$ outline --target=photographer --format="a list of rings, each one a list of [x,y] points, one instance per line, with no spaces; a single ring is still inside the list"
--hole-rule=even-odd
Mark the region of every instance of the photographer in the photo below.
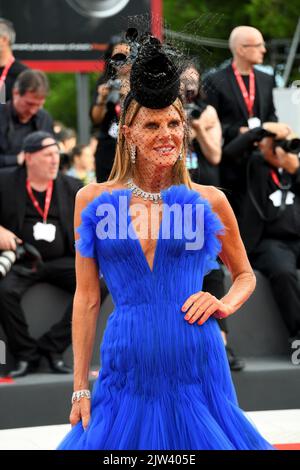
[[[130,47],[128,43],[119,41],[111,44],[105,55],[105,61],[106,65],[104,73],[97,83],[97,88],[91,109],[91,118],[95,127],[99,127],[98,143],[95,155],[96,176],[98,182],[103,182],[107,180],[112,168],[115,155],[115,150],[117,135],[117,127],[121,110],[121,94],[126,87],[130,70],[130,66],[126,62],[130,52]]]
[[[204,102],[200,81],[200,75],[194,63],[189,63],[181,75],[181,95],[183,100],[189,123],[189,153],[187,156],[187,164],[193,181],[200,184],[219,186],[219,170],[218,166],[221,160],[221,153],[222,135],[221,126],[215,109]]]
[[[238,219],[244,212],[244,201],[248,168],[251,164],[257,154],[259,142],[265,137],[270,136],[275,136],[279,139],[286,139],[292,130],[284,123],[266,122],[263,125],[241,133],[223,147],[221,171],[222,183],[226,188],[227,196],[232,207]],[[223,175],[226,174],[226,182]]]
[[[51,134],[38,130],[25,138],[22,150],[24,153],[25,165],[5,175],[0,175],[0,252],[0,273],[2,278],[0,282],[0,321],[7,337],[8,346],[16,361],[16,368],[7,375],[13,378],[21,377],[37,369],[42,355],[46,357],[53,373],[70,373],[71,369],[65,365],[62,359],[63,352],[71,344],[71,325],[72,305],[71,301],[61,320],[37,341],[30,336],[24,313],[20,305],[21,298],[28,288],[38,282],[45,281],[64,289],[73,295],[75,291],[75,272],[73,222],[75,195],[82,185],[79,180],[59,173],[59,152],[58,145]]]
[[[271,280],[270,284],[276,301],[289,332],[290,340],[300,339],[300,291],[297,278],[297,268],[300,264],[300,172],[299,161],[300,143],[299,139],[283,138],[282,126],[278,123],[278,133],[276,133],[276,125],[272,123],[271,132],[261,128],[256,130],[256,139],[261,134],[256,150],[244,154],[237,160],[241,163],[235,177],[239,180],[239,192],[234,192],[234,198],[238,200],[237,211],[237,216],[242,237],[248,253],[252,266]]]

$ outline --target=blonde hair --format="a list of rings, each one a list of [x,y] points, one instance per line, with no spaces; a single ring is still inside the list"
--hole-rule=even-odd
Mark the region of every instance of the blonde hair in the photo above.
[[[121,116],[114,162],[108,181],[116,183],[122,182],[130,177],[134,177],[136,169],[134,164],[131,163],[129,148],[124,135],[122,131],[121,126],[125,124],[128,126],[132,125],[135,118],[138,112],[142,106],[133,98],[127,109]],[[177,159],[177,160],[173,167],[173,184],[177,185],[180,184],[185,184],[190,189],[192,190],[191,179],[185,163],[188,146],[187,128],[185,128],[185,133],[183,141],[182,154],[182,160]],[[183,123],[186,123],[185,115],[182,103],[178,97],[172,104],[179,114]]]

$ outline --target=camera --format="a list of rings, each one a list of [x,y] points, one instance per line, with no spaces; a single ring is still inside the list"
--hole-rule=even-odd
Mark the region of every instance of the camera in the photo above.
[[[11,269],[15,262],[20,260],[24,262],[29,267],[23,266],[18,270],[24,273],[31,273],[37,271],[37,268],[43,263],[42,258],[38,250],[33,246],[25,242],[21,245],[17,243],[16,251],[10,250],[5,250],[0,253],[0,279],[5,277]]]
[[[203,104],[202,106],[198,104],[194,103],[186,103],[184,106],[184,107],[186,114],[188,120],[195,120],[199,118],[204,110],[206,106]]]
[[[109,103],[114,105],[118,103],[120,100],[120,99],[121,79],[109,79],[107,83],[107,86],[110,88],[110,92],[107,98],[107,105],[109,105]]]
[[[278,140],[274,140],[274,150],[275,148],[275,147],[279,147],[283,149],[284,151],[288,153],[292,153],[298,155],[300,152],[300,139],[298,138],[292,138],[294,139],[286,140],[288,139]]]

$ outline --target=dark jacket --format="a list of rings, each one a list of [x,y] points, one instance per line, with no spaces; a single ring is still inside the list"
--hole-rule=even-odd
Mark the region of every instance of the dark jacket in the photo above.
[[[11,100],[12,98],[12,92],[15,82],[18,77],[23,71],[28,69],[28,67],[18,60],[16,58],[14,62],[11,66],[8,72],[5,82],[5,100],[6,102]],[[0,76],[3,71],[5,67],[0,67]]]
[[[26,168],[23,166],[7,174],[0,174],[0,225],[13,232],[18,236],[23,225],[26,208]],[[73,219],[74,215],[75,197],[76,193],[82,186],[81,180],[59,173],[54,183],[57,191],[57,200],[60,217],[61,225],[67,240],[69,252],[70,256],[75,254],[74,246]]]
[[[248,126],[248,112],[242,95],[234,74],[231,64],[225,68],[207,76],[203,85],[208,103],[216,108],[222,127],[225,144],[234,138],[238,133],[240,127],[244,126]],[[255,105],[258,111],[255,116],[260,118],[261,122],[276,122],[277,118],[273,100],[273,89],[275,85],[274,77],[258,70],[254,69],[256,90]]]
[[[14,128],[12,115],[14,111],[11,101],[5,104],[0,104],[0,168],[2,167],[17,166],[17,155],[22,149],[22,141],[18,142],[17,149],[15,144],[18,139],[18,136],[14,134]],[[41,130],[52,133],[53,135],[53,121],[50,115],[44,110],[40,109],[32,119],[32,128],[29,133],[34,131]],[[11,151],[12,145],[15,150],[13,155]]]
[[[240,232],[248,254],[252,253],[263,238],[265,225],[268,223],[263,220],[255,206],[257,205],[263,215],[268,215],[268,207],[270,191],[271,167],[264,159],[260,152],[256,151],[248,155],[244,155],[244,161],[236,165],[236,170],[235,175],[238,182],[239,191],[235,191],[232,195],[228,194],[231,203],[234,209],[239,224]],[[300,168],[292,177],[292,186],[291,190],[300,201]]]

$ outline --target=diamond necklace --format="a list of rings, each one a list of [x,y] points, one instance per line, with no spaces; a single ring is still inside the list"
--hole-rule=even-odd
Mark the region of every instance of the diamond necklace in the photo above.
[[[141,197],[145,200],[151,200],[155,203],[158,203],[159,200],[162,200],[162,197],[161,192],[155,193],[147,192],[138,187],[133,181],[131,177],[127,182],[126,185],[128,185],[131,191],[137,196]]]

